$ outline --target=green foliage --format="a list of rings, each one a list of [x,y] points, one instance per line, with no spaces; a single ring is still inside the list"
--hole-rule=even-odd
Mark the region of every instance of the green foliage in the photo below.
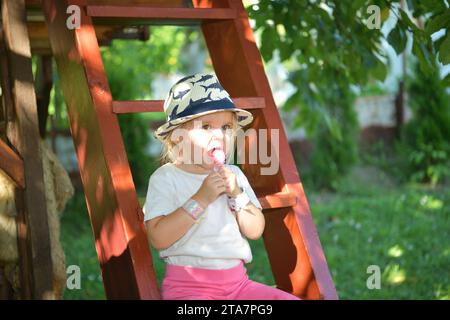
[[[402,139],[405,145],[404,150],[407,152],[409,161],[408,173],[413,181],[427,182],[432,184],[436,184],[445,177],[450,175],[450,97],[439,78],[439,74],[437,70],[430,74],[426,73],[420,68],[416,66],[416,73],[414,78],[408,88],[410,104],[413,112],[413,118],[405,127],[402,135]]]
[[[149,41],[114,40],[110,46],[102,48],[101,53],[111,92],[114,100],[128,100],[151,99],[152,95],[150,84],[157,74],[168,74],[178,71],[182,72],[189,68],[189,63],[181,53],[188,44],[193,41],[198,41],[199,34],[196,29],[185,29],[170,27],[152,27]],[[145,188],[150,175],[157,163],[146,154],[146,149],[150,141],[149,136],[150,132],[148,122],[150,116],[142,114],[128,114],[119,116],[119,122],[128,158],[136,187],[140,189]],[[158,118],[164,119],[162,112]]]
[[[432,73],[434,69],[434,61],[438,58],[441,63],[446,64],[450,63],[450,36],[449,32],[450,28],[450,11],[447,3],[443,0],[422,1],[414,0],[407,1],[408,8],[412,14],[411,18],[404,9],[399,8],[398,1],[393,1],[389,3],[390,10],[398,17],[398,21],[395,27],[390,33],[387,39],[399,55],[404,51],[406,43],[406,34],[411,33],[413,40],[413,54],[418,58],[420,67],[424,73]],[[431,35],[440,30],[445,30],[445,35],[436,41],[432,40]],[[424,27],[420,27],[412,21],[412,17],[420,21],[425,21]]]
[[[314,157],[321,179],[330,179],[330,187],[337,175],[344,172],[357,158],[350,156],[344,156],[346,147],[353,154],[356,136],[350,136],[356,132],[356,123],[353,119],[351,100],[340,98],[350,96],[352,86],[363,87],[385,79],[387,72],[386,58],[383,53],[381,42],[384,37],[379,28],[368,28],[368,21],[370,17],[369,6],[376,5],[380,10],[380,20],[383,24],[391,14],[398,17],[398,23],[386,38],[398,54],[405,51],[408,33],[412,35],[413,43],[413,55],[417,57],[424,72],[431,73],[433,61],[437,58],[443,63],[448,63],[450,39],[449,28],[450,19],[448,6],[444,0],[422,1],[413,0],[407,1],[408,11],[412,13],[413,17],[425,22],[425,28],[418,27],[400,6],[400,0],[390,1],[374,0],[343,1],[275,0],[273,1],[261,1],[247,8],[250,17],[255,20],[255,28],[261,35],[261,53],[265,61],[270,61],[277,51],[282,61],[288,66],[290,73],[289,81],[293,84],[296,90],[283,107],[287,110],[297,109],[298,113],[294,122],[294,126],[303,126],[316,143],[315,149],[318,153]],[[430,35],[442,29],[446,29],[446,35],[433,42]],[[448,76],[443,81],[447,86],[450,82]],[[328,149],[329,153],[319,151]],[[342,116],[351,117],[343,120]]]
[[[332,125],[320,124],[314,136],[314,150],[312,154],[311,168],[311,172],[315,187],[326,187],[335,189],[339,177],[345,174],[357,160],[357,146],[355,140],[357,133],[357,120],[353,105],[353,95],[347,91],[340,91],[339,88],[332,87],[326,92],[331,94],[323,96],[328,99],[327,106],[332,118],[337,123]],[[336,127],[336,132],[332,133],[332,127]]]
[[[150,176],[150,174],[153,170],[156,164],[154,160],[147,155],[146,150],[150,140],[149,135],[149,127],[147,121],[137,114],[119,115],[119,122],[124,143],[134,182],[137,189],[143,189],[146,185]]]
[[[343,90],[345,95],[349,94],[351,85],[365,84],[371,79],[383,80],[386,73],[386,67],[382,61],[383,52],[380,50],[382,35],[379,29],[370,30],[365,23],[366,14],[365,9],[372,4],[378,4],[383,12],[387,8],[385,3],[381,1],[356,1],[346,2],[340,1],[314,2],[304,0],[292,1],[262,1],[255,5],[248,8],[250,17],[255,19],[255,27],[261,34],[261,51],[263,58],[267,61],[271,60],[275,51],[279,51],[282,62],[289,62],[292,75],[289,80],[297,89],[287,104],[287,108],[300,106],[298,125],[306,125],[311,133],[319,122],[323,122],[330,126],[331,132],[337,135],[339,130],[331,129],[331,127],[336,120],[330,115],[328,101],[324,96],[334,94],[338,96]],[[335,89],[339,92],[327,92]]]
[[[61,218],[61,241],[65,254],[66,268],[71,265],[75,265],[80,268],[81,278],[81,288],[70,290],[66,288],[64,295],[64,299],[105,299],[103,284],[98,260],[95,248],[95,242],[90,224],[84,193],[78,192],[68,202]]]
[[[148,41],[128,40],[114,40],[110,46],[101,48],[102,57],[113,97],[117,100],[122,99],[126,100],[155,98],[152,95],[150,85],[152,81],[157,74],[168,74],[178,72],[183,72],[189,68],[190,61],[187,61],[182,54],[188,44],[195,41],[199,41],[200,36],[198,30],[194,28],[165,27],[150,27],[150,38]],[[159,99],[163,99],[163,97],[155,97]]]
[[[257,6],[248,7],[250,16],[256,21],[256,28],[261,34],[261,52],[266,62],[272,58],[274,51],[278,50],[282,61],[290,63],[290,75],[289,80],[297,89],[284,106],[285,110],[299,109],[293,125],[305,127],[307,134],[314,140],[313,171],[318,185],[331,187],[338,176],[346,171],[356,160],[356,140],[357,123],[354,112],[351,85],[365,84],[371,79],[385,79],[386,67],[382,61],[382,53],[379,49],[382,36],[380,30],[371,30],[366,27],[362,13],[365,2],[357,1],[348,2],[336,1],[327,1],[325,5],[304,0],[302,1],[260,1]],[[387,7],[381,1],[379,6]]]

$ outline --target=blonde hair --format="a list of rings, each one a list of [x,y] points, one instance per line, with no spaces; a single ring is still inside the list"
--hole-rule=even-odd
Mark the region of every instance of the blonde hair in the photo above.
[[[161,153],[158,160],[162,166],[167,163],[172,163],[176,160],[175,158],[174,149],[178,142],[172,141],[172,136],[174,129],[183,127],[192,121],[196,119],[192,119],[178,126],[169,132],[169,134],[164,137],[161,142],[162,144],[162,148]],[[232,140],[231,145],[233,149],[235,145],[236,133],[238,129],[237,113],[233,112],[232,129]],[[228,161],[229,151],[231,150],[227,150],[227,159]]]

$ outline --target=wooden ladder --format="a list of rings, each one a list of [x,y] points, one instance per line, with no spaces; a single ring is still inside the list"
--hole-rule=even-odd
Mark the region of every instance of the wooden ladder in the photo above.
[[[107,81],[93,24],[97,23],[132,24],[200,25],[217,75],[225,89],[229,92],[238,107],[250,110],[255,117],[251,127],[257,130],[267,129],[270,143],[271,130],[279,130],[279,171],[274,175],[261,177],[260,172],[263,164],[243,164],[242,168],[254,189],[263,207],[266,220],[266,227],[263,237],[277,287],[305,299],[338,299],[303,189],[277,108],[275,104],[246,12],[240,0],[148,1],[65,0],[61,1],[43,0],[42,5],[49,31],[49,38],[60,76],[62,89],[68,109],[70,128],[75,146],[107,298],[158,299],[160,295],[153,268],[153,264],[143,222],[143,214],[137,197],[118,122],[118,114],[134,112],[163,112],[163,101],[114,101]],[[81,28],[71,30],[66,27],[67,7],[74,4],[81,8]],[[247,155],[250,144],[257,141],[247,141],[245,151]]]

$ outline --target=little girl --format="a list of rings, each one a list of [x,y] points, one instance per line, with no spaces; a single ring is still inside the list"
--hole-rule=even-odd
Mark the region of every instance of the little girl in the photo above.
[[[150,178],[146,200],[143,208],[149,241],[166,263],[166,271],[161,290],[163,299],[229,300],[265,299],[298,300],[295,296],[276,288],[252,281],[248,277],[244,263],[252,262],[252,254],[247,239],[257,240],[262,235],[265,223],[260,204],[245,175],[237,166],[224,163],[225,158],[233,154],[234,134],[238,127],[244,127],[253,120],[252,114],[235,107],[228,94],[222,87],[214,74],[196,74],[179,80],[170,90],[163,107],[168,121],[156,130],[155,135],[164,145],[163,160],[165,164],[156,170]]]

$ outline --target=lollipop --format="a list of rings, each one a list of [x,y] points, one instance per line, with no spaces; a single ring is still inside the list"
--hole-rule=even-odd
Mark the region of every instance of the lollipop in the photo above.
[[[223,150],[214,148],[210,153],[210,157],[211,157],[215,165],[214,167],[214,171],[218,171],[218,167],[222,166],[225,162],[225,154]]]

